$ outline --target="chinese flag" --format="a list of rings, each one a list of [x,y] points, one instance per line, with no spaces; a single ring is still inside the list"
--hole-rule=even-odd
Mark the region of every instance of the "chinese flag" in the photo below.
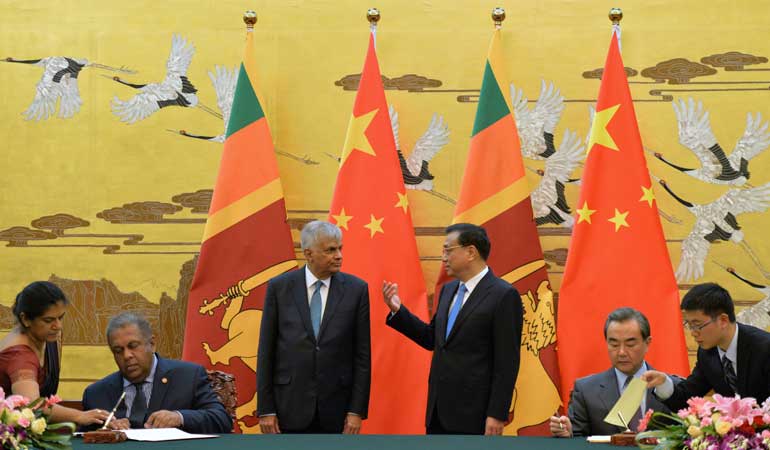
[[[657,204],[644,155],[636,118],[617,39],[613,33],[604,70],[589,141],[577,212],[559,299],[557,330],[563,399],[567,402],[575,379],[607,369],[610,361],[604,356],[606,347],[603,328],[607,315],[616,308],[626,306],[640,310],[649,319],[654,340],[646,360],[657,369],[682,375],[689,373],[688,359],[682,325],[678,290],[658,214]]]
[[[482,226],[486,229],[492,245],[488,265],[495,274],[514,285],[521,295],[524,308],[524,325],[522,335],[519,372],[511,404],[510,423],[503,429],[506,435],[549,434],[548,419],[559,409],[558,370],[555,351],[556,341],[553,294],[549,283],[531,204],[529,186],[526,179],[517,130],[509,97],[503,93],[508,91],[508,79],[505,73],[500,31],[496,29],[490,43],[468,155],[453,223],[466,222]],[[440,292],[440,286],[448,279],[443,269],[435,292]]]
[[[221,370],[235,375],[238,396],[237,425],[241,432],[258,432],[256,413],[256,359],[266,282],[276,275],[297,267],[291,234],[288,225],[283,193],[271,136],[256,85],[256,62],[254,54],[252,30],[247,32],[245,52],[238,77],[219,170],[205,228],[201,250],[189,297],[184,340],[183,359],[203,364],[206,368]]]
[[[413,313],[428,321],[427,299],[406,192],[400,168],[374,45],[374,38],[370,35],[368,50],[343,149],[330,212],[330,220],[343,229],[344,256],[343,270],[365,279],[369,286],[371,312],[372,378],[368,420],[364,422],[363,431],[372,434],[423,434],[430,354],[384,324],[389,310],[384,303],[381,291],[383,279],[398,283],[400,296]]]

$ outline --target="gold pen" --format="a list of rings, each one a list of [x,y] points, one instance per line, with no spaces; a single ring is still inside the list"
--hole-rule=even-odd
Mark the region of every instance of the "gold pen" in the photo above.
[[[122,395],[120,397],[112,410],[105,421],[101,429],[107,429],[107,427],[109,423],[114,417],[114,415],[118,407],[124,399],[127,391],[123,391]]]

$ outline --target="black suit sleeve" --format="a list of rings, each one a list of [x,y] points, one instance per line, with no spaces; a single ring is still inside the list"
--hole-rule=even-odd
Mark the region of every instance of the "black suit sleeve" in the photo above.
[[[184,422],[182,430],[193,433],[229,433],[232,429],[232,419],[211,388],[204,368],[200,365],[195,372],[194,379],[195,386],[191,409],[184,409],[178,411],[183,415]]]
[[[348,411],[359,415],[363,419],[367,419],[371,377],[371,346],[370,323],[370,310],[368,286],[364,284],[358,305],[354,339],[355,350],[354,359],[354,369],[352,391]]]
[[[435,342],[435,315],[429,324],[427,324],[413,314],[402,304],[399,310],[393,316],[389,313],[386,319],[386,324],[398,331],[425,349],[430,351],[434,350]]]
[[[572,391],[568,408],[568,416],[571,422],[573,436],[588,436],[592,435],[588,411],[584,394],[579,383],[576,382]]]
[[[507,286],[505,292],[500,299],[495,311],[493,323],[494,332],[493,345],[493,361],[492,380],[487,411],[487,416],[503,421],[507,420],[511,401],[519,369],[519,364],[523,315],[523,310],[520,296],[516,290]]]
[[[705,375],[704,370],[704,359],[707,358],[704,351],[699,349],[698,358],[692,372],[689,377],[678,382],[677,378],[671,376],[674,386],[674,391],[671,397],[662,401],[670,410],[677,411],[687,406],[687,400],[692,397],[699,396],[703,396],[711,390],[712,386]]]
[[[260,329],[260,334],[258,351],[257,382],[258,415],[275,414],[277,410],[275,403],[273,384],[274,365],[278,326],[276,289],[272,280],[268,284],[264,303]]]

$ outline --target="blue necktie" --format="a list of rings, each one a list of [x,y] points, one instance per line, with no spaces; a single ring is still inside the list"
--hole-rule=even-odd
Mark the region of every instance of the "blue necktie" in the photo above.
[[[131,428],[143,429],[146,420],[147,412],[147,403],[142,386],[146,383],[143,381],[138,383],[134,383],[133,385],[135,389],[135,396],[131,408],[131,412],[129,418]]]
[[[455,299],[454,303],[451,308],[449,314],[445,338],[449,338],[448,337],[456,320],[462,305],[465,294],[467,291],[465,284],[460,283]]]
[[[322,301],[320,289],[323,284],[319,279],[315,284],[316,286],[311,298],[310,305],[310,312],[312,325],[315,337],[317,338],[319,332],[321,320],[322,305]]]

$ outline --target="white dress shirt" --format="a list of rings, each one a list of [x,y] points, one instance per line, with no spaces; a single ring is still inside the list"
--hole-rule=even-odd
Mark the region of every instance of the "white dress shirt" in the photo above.
[[[319,279],[305,266],[305,274],[308,303],[309,306],[316,287],[315,284]],[[320,289],[321,303],[321,319],[323,320],[326,305],[330,286],[330,277],[320,280],[322,285]]]

